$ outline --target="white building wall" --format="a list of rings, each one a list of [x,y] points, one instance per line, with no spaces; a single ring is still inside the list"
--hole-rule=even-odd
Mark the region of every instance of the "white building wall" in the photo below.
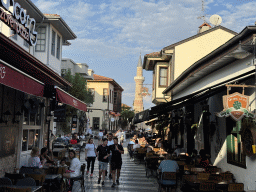
[[[211,74],[206,76],[193,84],[193,86],[190,86],[186,88],[180,92],[174,95],[173,96],[173,100],[177,99],[184,96],[188,95],[192,93],[223,82],[243,74],[247,72],[255,69],[255,67],[251,65],[248,65],[248,63],[252,62],[252,56],[249,57],[243,60],[238,60],[231,64],[226,66]]]

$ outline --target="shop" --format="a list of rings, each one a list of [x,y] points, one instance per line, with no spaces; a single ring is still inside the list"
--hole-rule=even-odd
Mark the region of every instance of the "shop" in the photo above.
[[[215,166],[220,167],[222,172],[229,171],[233,173],[237,183],[244,183],[246,191],[255,189],[255,140],[256,136],[255,131],[255,77],[255,42],[256,26],[247,26],[243,31],[218,48],[208,55],[196,62],[172,83],[162,94],[171,94],[173,99],[171,102],[162,105],[161,107],[164,112],[160,112],[160,106],[151,109],[152,112],[159,115],[170,113],[169,119],[171,130],[174,134],[172,143],[183,141],[183,146],[189,154],[191,149],[205,149],[209,155],[211,163]],[[172,120],[176,118],[175,110],[180,111],[179,110],[183,109],[184,114],[182,118],[178,117],[173,123]],[[239,56],[234,55],[240,50]],[[176,126],[177,119],[181,119]],[[183,125],[183,135],[181,134]]]
[[[53,121],[46,121],[46,117],[51,110],[50,101],[51,95],[45,90],[47,84],[52,86],[56,85],[65,87],[72,85],[56,73],[20,47],[4,35],[0,33],[0,69],[1,73],[0,84],[0,114],[1,144],[0,148],[1,152],[0,165],[0,176],[3,176],[5,172],[12,172],[15,167],[21,167],[22,165],[26,165],[27,159],[33,146],[37,146],[40,148],[47,146],[48,134],[48,128],[51,128]]]

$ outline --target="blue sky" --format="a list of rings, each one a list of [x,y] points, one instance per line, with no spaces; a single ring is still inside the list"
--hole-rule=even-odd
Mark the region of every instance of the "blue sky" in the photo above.
[[[55,14],[59,14],[71,28],[77,36],[76,40],[70,41],[73,45],[63,48],[63,58],[69,58],[79,63],[87,63],[92,70],[97,74],[115,79],[124,89],[123,96],[123,103],[132,106],[134,98],[134,93],[135,87],[134,76],[136,76],[136,68],[141,51],[142,59],[144,55],[153,52],[159,51],[164,47],[172,44],[196,34],[199,27],[204,21],[196,18],[202,14],[202,0],[97,0],[32,0],[43,13]],[[210,15],[217,14],[222,17],[221,25],[239,33],[244,28],[248,25],[254,25],[256,18],[255,7],[256,9],[256,0],[205,0],[205,6],[206,22],[209,22]],[[151,84],[152,82],[152,71],[144,71],[145,84]],[[154,106],[151,102],[151,96],[144,97],[144,109]],[[146,86],[151,89],[151,85]]]

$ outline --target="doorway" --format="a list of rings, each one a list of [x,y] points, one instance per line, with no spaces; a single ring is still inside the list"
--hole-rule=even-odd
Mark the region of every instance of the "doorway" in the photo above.
[[[100,122],[100,117],[93,117],[93,129],[96,130],[97,129],[98,131]]]

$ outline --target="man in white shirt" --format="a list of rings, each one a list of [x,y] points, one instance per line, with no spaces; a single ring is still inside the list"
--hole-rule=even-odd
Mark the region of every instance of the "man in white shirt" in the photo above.
[[[92,134],[92,130],[90,126],[87,130],[87,135],[88,133],[90,138]]]
[[[103,131],[101,129],[100,132],[98,134],[98,139],[99,141],[102,140],[103,136]]]
[[[85,140],[85,136],[83,132],[81,136],[80,134],[80,139],[83,140]]]
[[[132,153],[131,157],[132,155],[131,161],[135,160],[134,159],[133,154],[134,156],[134,152],[138,149],[136,148],[140,148],[141,147],[139,143],[138,144],[138,140],[135,140],[135,144],[133,146]]]
[[[108,135],[108,142],[107,146],[114,145],[113,135],[114,134],[110,133]],[[109,164],[109,179],[112,179],[111,170],[111,164],[110,164],[112,156],[112,154],[111,152],[109,158],[108,156]]]
[[[138,144],[138,140],[135,140],[135,145],[133,145],[133,151],[137,150],[136,149],[141,147],[139,143]]]

